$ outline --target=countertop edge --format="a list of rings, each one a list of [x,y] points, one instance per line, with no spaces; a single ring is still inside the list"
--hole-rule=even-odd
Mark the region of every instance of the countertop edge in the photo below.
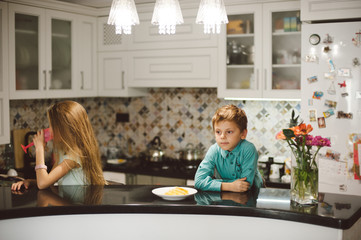
[[[33,217],[80,214],[189,214],[212,215],[237,216],[252,217],[266,218],[270,219],[290,221],[327,227],[345,230],[349,229],[361,216],[361,210],[357,212],[349,219],[333,219],[320,216],[314,216],[306,214],[289,212],[280,210],[268,209],[257,209],[245,207],[238,207],[202,206],[187,206],[174,204],[164,205],[130,204],[125,204],[121,205],[90,205],[58,206],[39,208],[24,208],[0,210],[0,220]]]

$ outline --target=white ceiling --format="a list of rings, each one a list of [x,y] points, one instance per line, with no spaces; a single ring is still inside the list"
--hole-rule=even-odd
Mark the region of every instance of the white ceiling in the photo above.
[[[73,3],[90,7],[100,8],[109,7],[111,6],[112,0],[59,0],[57,1]],[[136,5],[137,4],[148,3],[155,3],[156,0],[135,0]]]

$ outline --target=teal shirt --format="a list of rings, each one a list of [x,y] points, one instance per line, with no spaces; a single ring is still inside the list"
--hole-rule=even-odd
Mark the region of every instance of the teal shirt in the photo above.
[[[246,177],[246,181],[250,183],[250,188],[254,185],[258,188],[262,187],[263,183],[262,177],[257,168],[258,154],[254,145],[246,140],[241,140],[236,147],[231,152],[223,150],[216,143],[210,147],[205,157],[198,168],[195,177],[195,188],[205,191],[221,191],[221,182],[231,182]]]
[[[82,166],[82,165],[79,158],[75,159],[74,159],[67,155],[61,154],[59,154],[59,164],[63,162],[66,158],[67,159],[74,161],[80,165],[80,167],[71,169],[67,174],[58,180],[58,184],[61,185],[88,185],[87,181],[86,180]]]

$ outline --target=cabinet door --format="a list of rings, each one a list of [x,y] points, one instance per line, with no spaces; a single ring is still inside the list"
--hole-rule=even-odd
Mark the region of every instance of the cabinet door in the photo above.
[[[97,75],[97,67],[96,62],[97,58],[96,47],[96,18],[92,17],[82,16],[78,16],[76,28],[76,43],[77,53],[76,55],[77,67],[75,71],[75,94],[79,97],[84,96],[86,97],[97,96],[97,81],[96,83]]]
[[[217,48],[200,48],[198,49],[185,49],[163,50],[135,51],[129,52],[129,86],[136,87],[217,87]]]
[[[301,28],[301,24],[299,20],[300,14],[300,6],[299,2],[284,2],[280,3],[263,4],[263,25],[264,31],[263,42],[264,46],[263,49],[264,58],[263,56],[264,65],[263,63],[264,78],[263,97],[268,98],[276,98],[299,99],[301,94],[300,88],[301,82]]]
[[[97,19],[98,27],[98,31],[97,36],[98,34],[98,51],[117,51],[126,50],[127,48],[127,40],[132,36],[130,35],[120,34],[116,34],[115,31],[115,26],[113,25],[108,25],[107,23],[108,17],[100,17]]]
[[[126,79],[127,77],[126,67],[127,60],[127,56],[126,52],[99,52],[98,55],[98,96],[118,97],[139,96],[144,96],[146,93],[146,91],[141,89],[132,89],[128,88]]]
[[[7,15],[7,4],[3,2],[0,2],[0,40],[1,38],[0,47],[0,80],[0,144],[6,144],[10,142],[10,133],[9,112],[9,107],[8,84],[8,48]]]
[[[9,4],[9,69],[10,97],[13,99],[46,97],[44,93],[46,89],[45,82],[46,77],[45,54],[45,11],[42,9],[14,4]]]
[[[220,72],[218,86],[218,97],[243,98],[253,98],[262,97],[262,49],[262,5],[243,5],[227,6],[227,11],[229,23],[227,25],[227,29],[222,29],[222,37],[219,50],[220,52]]]

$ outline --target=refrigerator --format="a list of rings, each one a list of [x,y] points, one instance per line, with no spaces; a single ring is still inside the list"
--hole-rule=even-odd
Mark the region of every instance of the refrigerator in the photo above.
[[[310,135],[326,137],[331,140],[331,147],[325,147],[321,148],[318,160],[319,172],[319,192],[327,192],[352,195],[361,195],[360,165],[361,159],[361,65],[361,22],[332,22],[332,23],[302,24],[301,77],[301,118],[305,124],[312,124],[313,130]]]

